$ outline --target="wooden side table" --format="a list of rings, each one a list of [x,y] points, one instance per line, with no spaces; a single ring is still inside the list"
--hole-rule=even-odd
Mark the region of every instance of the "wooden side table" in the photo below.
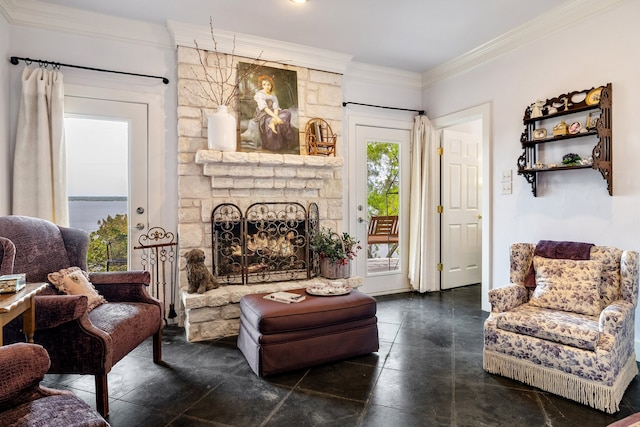
[[[8,294],[0,294],[0,346],[3,346],[3,339],[2,328],[21,314],[24,314],[23,319],[23,328],[26,338],[29,343],[33,343],[33,338],[35,330],[35,305],[34,303],[35,295],[47,287],[47,283],[42,282],[40,283],[30,283],[26,284],[25,288],[16,293]]]

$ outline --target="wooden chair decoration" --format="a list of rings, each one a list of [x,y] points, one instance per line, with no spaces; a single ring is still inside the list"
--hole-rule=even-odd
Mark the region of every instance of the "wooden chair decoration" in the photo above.
[[[305,136],[308,155],[317,155],[336,156],[336,145],[337,137],[328,122],[323,119],[317,118],[312,118],[307,123],[305,127]]]

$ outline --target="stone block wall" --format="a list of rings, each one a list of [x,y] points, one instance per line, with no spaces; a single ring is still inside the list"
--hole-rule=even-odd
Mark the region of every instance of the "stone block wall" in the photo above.
[[[178,232],[180,251],[180,288],[186,288],[185,260],[182,255],[193,248],[203,249],[207,257],[206,264],[211,268],[211,211],[219,203],[234,203],[243,211],[254,202],[297,202],[306,207],[312,202],[318,203],[321,225],[338,231],[343,230],[343,161],[342,157],[307,156],[303,129],[310,118],[320,117],[328,121],[338,136],[337,152],[341,154],[342,76],[338,74],[267,62],[266,66],[290,69],[297,71],[300,142],[300,155],[265,152],[223,152],[207,150],[207,116],[215,111],[215,105],[202,93],[205,80],[197,49],[178,46],[178,59]],[[231,67],[237,70],[237,62],[253,62],[249,59],[227,56]],[[209,65],[215,63],[210,53],[205,62]],[[231,105],[228,110],[234,115],[235,106]],[[186,323],[183,316],[180,323]]]

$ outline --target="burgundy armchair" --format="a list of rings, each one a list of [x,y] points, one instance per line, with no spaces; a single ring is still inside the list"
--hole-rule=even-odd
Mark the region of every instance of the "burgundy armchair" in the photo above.
[[[163,307],[160,301],[150,296],[147,290],[151,277],[147,271],[129,271],[124,272],[90,273],[90,280],[98,291],[108,302],[97,307],[87,314],[87,297],[82,295],[61,295],[52,284],[35,298],[36,329],[33,342],[43,346],[49,354],[51,362],[49,373],[66,374],[90,374],[95,376],[97,410],[104,416],[109,416],[107,375],[115,364],[149,337],[153,336],[153,363],[160,363],[163,320]],[[27,282],[47,282],[48,273],[75,266],[87,270],[88,234],[82,230],[62,227],[45,220],[22,216],[0,217],[0,274],[26,273]],[[7,343],[25,340],[21,330],[22,322],[20,317],[5,327],[4,334]]]
[[[58,390],[40,386],[42,380],[49,367],[49,358],[46,351],[43,347],[32,344],[19,343],[0,348],[0,425],[20,427],[36,426],[63,427],[109,427],[108,423],[95,411],[91,407],[69,391]]]

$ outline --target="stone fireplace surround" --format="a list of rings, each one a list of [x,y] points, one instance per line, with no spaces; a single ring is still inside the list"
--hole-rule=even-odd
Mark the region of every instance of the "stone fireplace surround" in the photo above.
[[[306,283],[293,281],[254,285],[224,286],[201,295],[186,293],[185,252],[195,248],[203,249],[207,257],[205,262],[211,269],[211,214],[214,206],[224,203],[233,203],[243,211],[254,202],[297,202],[304,206],[315,203],[319,206],[319,225],[343,231],[343,157],[305,156],[304,127],[309,118],[320,117],[330,122],[332,129],[338,134],[337,153],[341,152],[342,74],[288,64],[268,63],[264,65],[296,70],[298,82],[298,110],[300,138],[300,154],[276,154],[265,152],[221,152],[207,149],[207,116],[215,110],[215,106],[205,101],[206,97],[199,95],[202,85],[196,80],[202,77],[202,66],[196,49],[178,45],[178,63],[178,231],[180,255],[179,293],[183,307],[178,307],[180,324],[185,326],[187,337],[191,342],[238,334],[239,320],[238,300],[245,294],[283,290],[304,287]],[[354,278],[349,280],[352,287],[359,287],[360,279]],[[236,57],[231,63],[235,67],[243,58]],[[209,67],[216,63],[214,57],[206,62]]]
[[[180,176],[180,201],[179,230],[181,255],[194,248],[202,248],[207,256],[207,265],[211,268],[211,212],[217,204],[227,202],[234,203],[243,210],[252,203],[262,201],[296,201],[306,206],[313,202],[318,205],[321,225],[338,230],[342,229],[342,195],[343,158],[335,157],[274,154],[266,153],[223,152],[208,150],[198,150],[195,155],[195,163],[198,167],[197,175]],[[248,285],[228,285],[202,294],[187,294],[186,289],[186,276],[184,270],[184,258],[181,257],[180,291],[183,308],[182,321],[189,341],[199,341],[237,335],[240,315],[239,302],[241,297],[248,294],[296,289],[327,280],[322,278],[314,278],[307,280]],[[359,287],[362,283],[361,278],[353,277],[346,281],[353,288]]]

